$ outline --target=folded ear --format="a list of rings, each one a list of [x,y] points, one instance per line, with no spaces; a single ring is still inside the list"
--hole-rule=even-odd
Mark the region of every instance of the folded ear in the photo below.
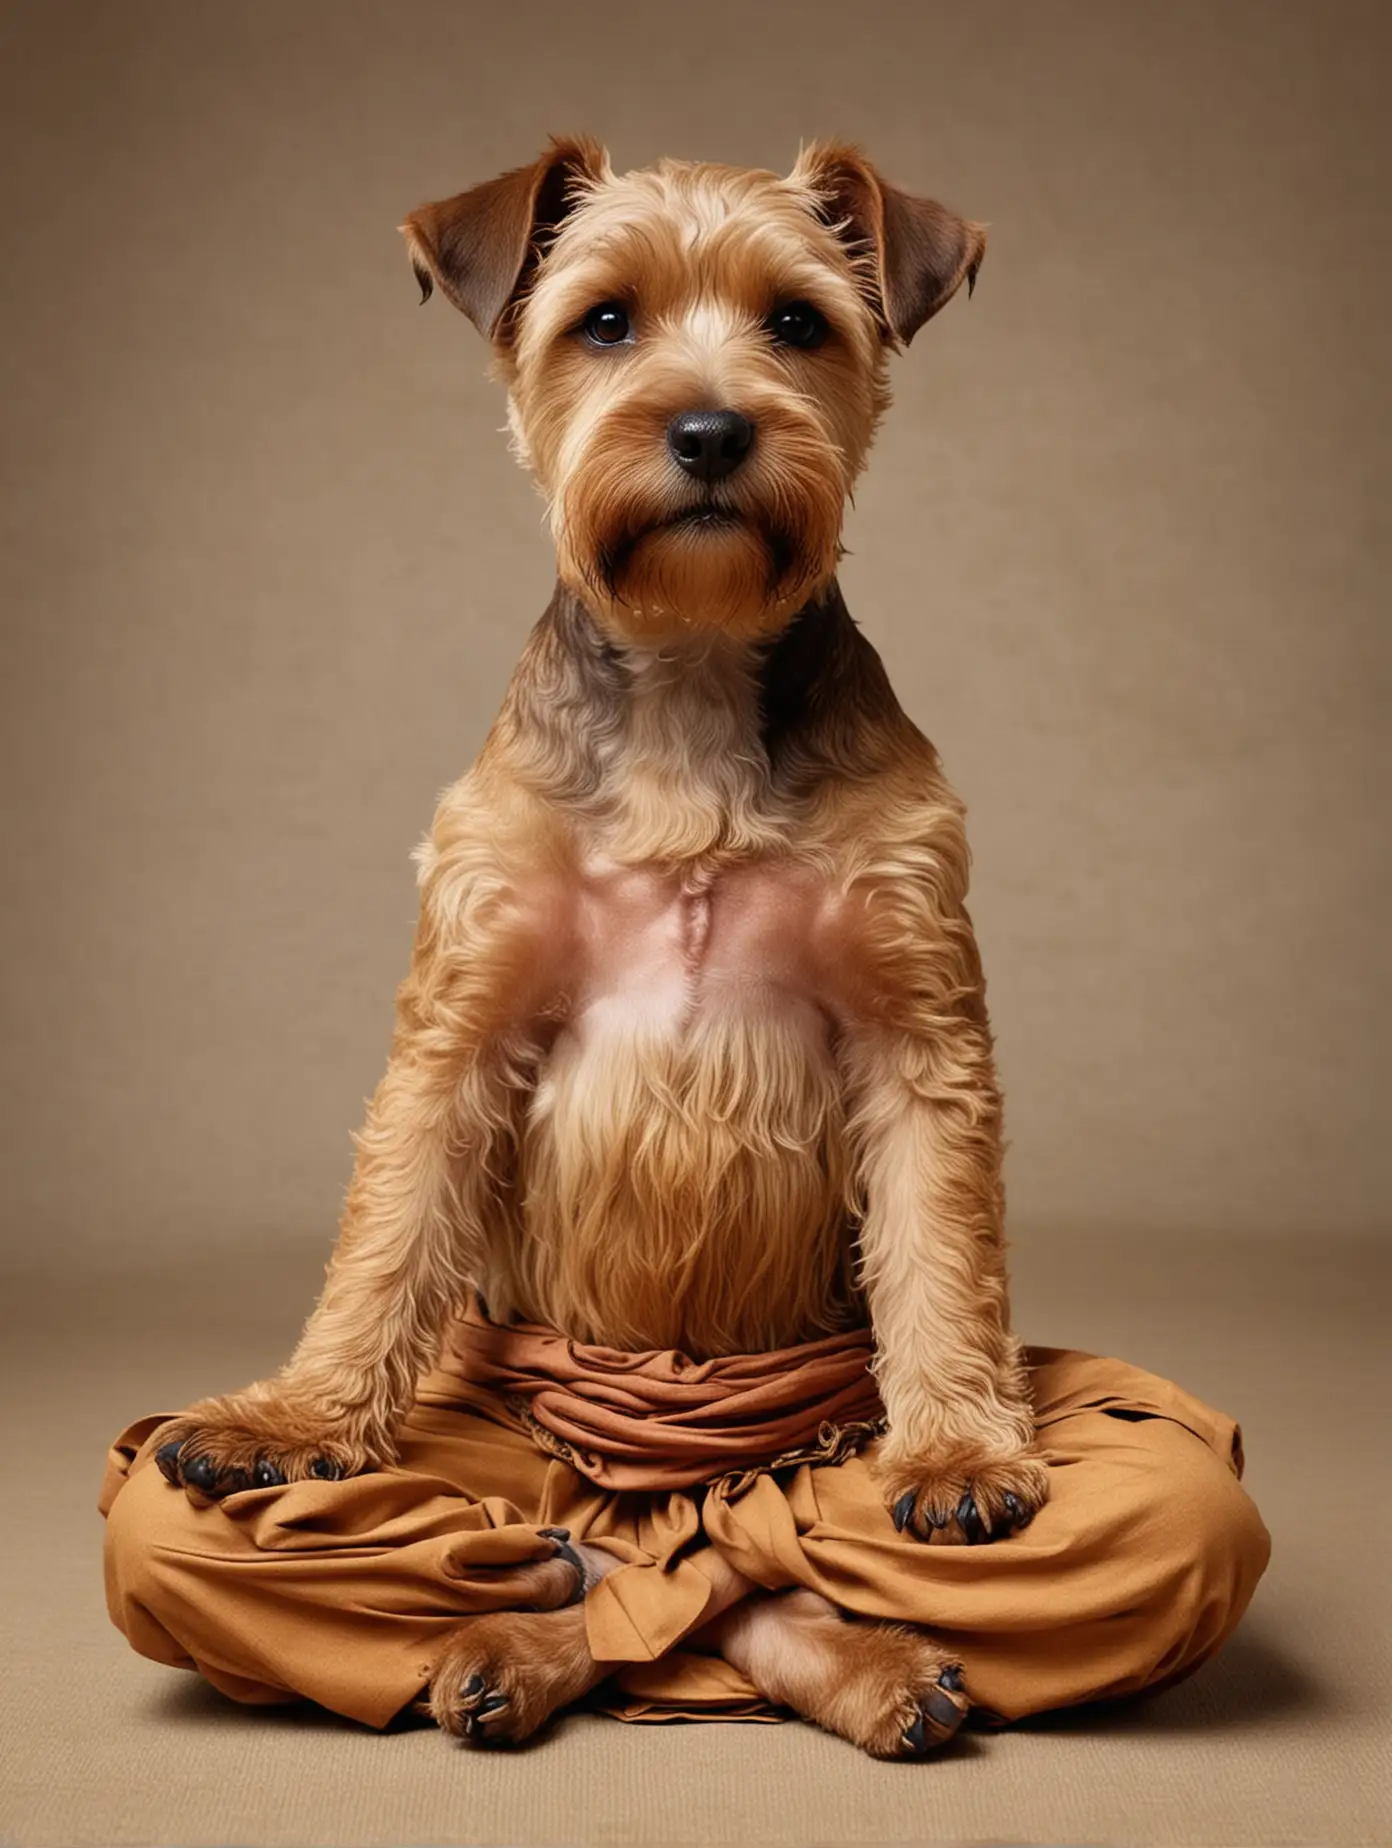
[[[819,214],[845,240],[870,280],[872,297],[888,334],[906,346],[920,327],[949,301],[965,280],[970,295],[986,249],[986,227],[963,219],[935,201],[912,196],[887,183],[857,148],[841,144],[815,143],[803,151],[788,180],[811,193]]]
[[[607,155],[598,144],[584,137],[553,138],[545,152],[532,164],[511,171],[443,201],[422,206],[410,214],[399,228],[407,240],[411,262],[426,302],[436,286],[489,338],[498,337],[507,309],[524,286],[533,267],[574,202],[577,182],[602,179],[608,170]]]

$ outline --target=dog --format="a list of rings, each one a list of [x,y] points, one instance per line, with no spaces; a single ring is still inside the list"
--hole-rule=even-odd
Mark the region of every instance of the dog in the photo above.
[[[1047,1496],[1018,1341],[1010,1329],[1003,1232],[1002,1110],[980,960],[969,915],[963,808],[842,601],[837,579],[844,511],[887,403],[887,362],[978,273],[985,229],[892,185],[853,146],[809,145],[787,175],[670,161],[620,176],[590,139],[556,139],[534,163],[410,214],[402,228],[424,300],[438,290],[491,342],[516,452],[546,497],[559,577],[476,764],[443,798],[418,858],[420,920],[386,1073],[371,1102],[326,1286],[292,1359],[273,1380],[188,1408],[159,1455],[167,1478],[201,1495],[391,1465],[394,1431],[460,1302],[477,1289],[495,1320],[524,1319],[620,1349],[676,1348],[697,1359],[781,1349],[869,1320],[885,1422],[872,1467],[899,1530],[940,1545],[995,1540],[1026,1524]],[[954,1667],[901,1627],[845,1624],[813,1593],[750,1598],[733,1571],[710,1636],[770,1694],[883,1754],[948,1734],[964,1707]],[[598,1679],[573,1612],[516,1615],[506,1737],[519,1737]],[[467,1622],[433,1685],[432,1710],[453,1731],[478,1731],[479,1653]],[[848,1646],[880,1665],[879,1708],[847,1717],[842,1687]],[[897,1695],[909,1681],[930,1691],[907,1711]]]

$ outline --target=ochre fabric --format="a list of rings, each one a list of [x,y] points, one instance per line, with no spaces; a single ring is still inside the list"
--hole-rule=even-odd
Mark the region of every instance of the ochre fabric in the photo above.
[[[509,1604],[508,1566],[550,1553],[538,1527],[562,1524],[622,1562],[588,1593],[585,1609],[592,1652],[617,1667],[605,1690],[609,1710],[629,1719],[778,1717],[733,1667],[703,1651],[698,1633],[726,1561],[767,1591],[809,1586],[856,1615],[925,1624],[963,1661],[978,1724],[1171,1684],[1211,1655],[1237,1624],[1268,1561],[1269,1536],[1239,1480],[1243,1457],[1236,1423],[1168,1382],[1117,1360],[1036,1347],[1027,1352],[1040,1447],[1049,1467],[1051,1498],[1024,1533],[978,1548],[926,1545],[895,1531],[872,1473],[875,1444],[839,1462],[744,1470],[703,1490],[610,1491],[540,1448],[498,1395],[445,1360],[424,1382],[402,1432],[399,1466],[340,1482],[307,1481],[242,1492],[202,1508],[165,1482],[152,1460],[166,1414],[140,1419],[115,1441],[102,1490],[109,1611],[136,1650],[156,1661],[197,1670],[235,1700],[270,1703],[303,1696],[374,1727],[388,1724],[430,1681],[433,1653],[461,1617]]]
[[[543,1325],[494,1323],[473,1305],[455,1324],[443,1358],[447,1368],[474,1385],[488,1388],[531,1429],[534,1440],[602,1488],[615,1491],[689,1488],[762,1465],[786,1467],[797,1461],[830,1461],[856,1447],[882,1421],[882,1408],[871,1367],[872,1336],[864,1326],[785,1350],[696,1362],[675,1349],[632,1352],[576,1342]]]

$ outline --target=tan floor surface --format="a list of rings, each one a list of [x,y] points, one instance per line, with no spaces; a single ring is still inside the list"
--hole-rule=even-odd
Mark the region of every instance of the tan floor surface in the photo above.
[[[1122,1353],[1233,1411],[1245,1426],[1249,1484],[1274,1535],[1274,1561],[1242,1629],[1222,1657],[1172,1694],[1119,1713],[1077,1715],[966,1743],[928,1765],[882,1766],[804,1725],[629,1727],[588,1715],[567,1720],[527,1752],[507,1757],[465,1755],[428,1730],[382,1737],[313,1710],[244,1712],[191,1678],[137,1659],[105,1621],[94,1491],[105,1444],[126,1418],[246,1382],[283,1358],[318,1277],[319,1254],[248,1255],[241,1266],[117,1280],[28,1276],[6,1290],[3,1414],[9,1471],[2,1524],[4,1680],[0,1687],[0,1841],[18,1844],[532,1844],[1036,1842],[1159,1843],[1379,1843],[1391,1840],[1387,1548],[1385,1265],[1368,1245],[1063,1239],[1034,1235],[1015,1251],[1017,1322],[1030,1339]]]

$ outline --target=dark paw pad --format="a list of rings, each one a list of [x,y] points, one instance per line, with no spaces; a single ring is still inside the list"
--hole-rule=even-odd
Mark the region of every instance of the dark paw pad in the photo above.
[[[961,1716],[959,1707],[944,1693],[933,1693],[928,1696],[924,1703],[924,1713],[941,1727],[947,1730],[955,1730]]]

